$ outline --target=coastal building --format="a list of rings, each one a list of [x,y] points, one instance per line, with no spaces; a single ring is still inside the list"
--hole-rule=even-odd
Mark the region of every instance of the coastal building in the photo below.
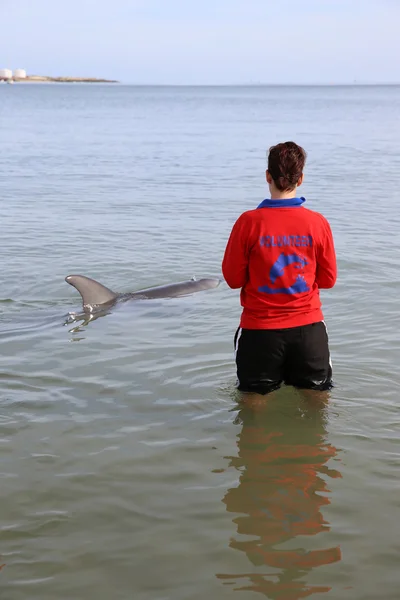
[[[0,81],[3,80],[11,80],[13,76],[12,72],[10,69],[6,69],[6,68],[4,69],[0,69]]]
[[[26,79],[27,75],[26,71],[23,69],[15,69],[13,75],[14,78],[17,79]]]

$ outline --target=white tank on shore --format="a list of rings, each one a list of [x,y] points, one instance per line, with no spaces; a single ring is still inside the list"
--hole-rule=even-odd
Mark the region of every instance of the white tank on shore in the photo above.
[[[13,75],[14,78],[17,79],[25,79],[27,76],[27,74],[25,70],[23,69],[15,69]]]
[[[5,79],[5,80],[12,79],[12,71],[9,69],[0,69],[0,80]]]

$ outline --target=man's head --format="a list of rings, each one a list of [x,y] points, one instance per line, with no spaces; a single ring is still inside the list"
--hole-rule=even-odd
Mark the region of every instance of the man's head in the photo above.
[[[303,171],[307,155],[303,148],[293,142],[289,141],[274,146],[270,148],[268,159],[268,168],[266,172],[266,178],[270,188],[271,194],[281,196],[294,196],[297,187],[301,185],[303,181]]]

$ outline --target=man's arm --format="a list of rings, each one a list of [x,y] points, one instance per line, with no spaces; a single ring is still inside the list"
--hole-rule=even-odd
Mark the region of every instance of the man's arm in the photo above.
[[[241,288],[246,284],[248,277],[248,260],[249,254],[248,231],[245,225],[245,218],[242,214],[234,224],[226,247],[222,265],[222,271],[225,279],[229,287],[233,289]]]
[[[337,265],[336,256],[333,237],[330,225],[325,219],[325,233],[323,237],[322,242],[318,249],[316,259],[317,259],[316,282],[320,289],[327,289],[331,288],[335,285],[337,277]]]

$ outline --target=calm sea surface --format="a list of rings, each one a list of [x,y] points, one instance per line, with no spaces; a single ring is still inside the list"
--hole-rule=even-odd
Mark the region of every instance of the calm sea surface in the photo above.
[[[0,566],[0,600],[245,600],[258,597],[283,600],[316,599],[395,600],[400,599],[399,544],[400,484],[400,308],[400,87],[336,87],[162,88],[62,85],[0,85],[0,216],[1,238],[0,336]],[[291,388],[285,388],[259,408],[242,407],[236,394],[233,337],[240,315],[239,295],[223,282],[219,288],[185,298],[125,303],[93,322],[68,322],[68,312],[80,310],[80,296],[63,279],[70,273],[85,274],[120,292],[197,277],[220,275],[222,255],[235,218],[268,196],[264,176],[268,146],[289,139],[304,145],[309,155],[303,191],[308,207],[322,212],[330,220],[338,252],[339,276],[335,289],[321,293],[330,339],[336,386],[326,407],[316,405]]]

